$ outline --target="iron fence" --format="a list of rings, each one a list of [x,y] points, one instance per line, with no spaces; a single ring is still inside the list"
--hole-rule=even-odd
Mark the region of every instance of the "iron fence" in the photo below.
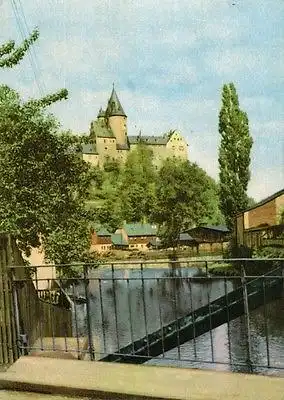
[[[27,271],[26,267],[18,266],[10,267],[13,275],[12,284],[19,352],[23,354],[130,363],[148,363],[158,365],[171,365],[187,367],[228,369],[247,372],[277,373],[284,369],[284,316],[283,281],[284,259],[204,259],[165,262],[137,262],[71,265],[78,271],[76,278],[67,275],[70,265],[56,265],[57,275],[52,277],[43,271],[50,271],[50,265],[33,267],[34,274],[16,274],[20,269]]]

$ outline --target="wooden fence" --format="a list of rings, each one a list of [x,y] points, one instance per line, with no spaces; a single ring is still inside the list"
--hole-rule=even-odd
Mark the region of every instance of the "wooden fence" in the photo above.
[[[32,345],[37,339],[49,336],[72,336],[72,310],[44,301],[39,298],[38,294],[33,282],[28,273],[28,268],[23,268],[24,264],[23,260],[14,240],[8,235],[0,234],[0,365],[11,365],[19,356],[19,348],[21,335],[27,336],[28,341],[28,345]],[[22,266],[21,268],[8,268],[13,265]]]

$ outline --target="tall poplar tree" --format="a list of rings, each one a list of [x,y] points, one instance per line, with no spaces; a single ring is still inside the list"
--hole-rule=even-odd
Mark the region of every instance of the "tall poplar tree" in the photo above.
[[[232,229],[234,222],[234,215],[247,207],[249,199],[247,195],[247,188],[250,177],[250,172],[249,168],[251,159],[250,155],[253,142],[249,132],[249,123],[247,114],[240,109],[238,97],[236,89],[233,83],[223,85],[222,98],[222,105],[219,117],[219,132],[221,136],[221,142],[219,148],[219,170],[220,188],[219,193],[221,209],[225,217],[228,227]]]

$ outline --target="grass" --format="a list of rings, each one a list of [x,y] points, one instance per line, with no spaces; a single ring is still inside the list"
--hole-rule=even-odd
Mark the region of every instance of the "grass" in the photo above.
[[[215,275],[230,276],[234,276],[239,275],[239,273],[235,267],[230,263],[215,263],[208,268],[210,274]]]

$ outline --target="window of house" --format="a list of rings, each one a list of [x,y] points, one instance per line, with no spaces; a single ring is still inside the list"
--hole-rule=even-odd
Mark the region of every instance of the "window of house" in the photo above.
[[[105,151],[106,150],[109,148],[105,147]]]

